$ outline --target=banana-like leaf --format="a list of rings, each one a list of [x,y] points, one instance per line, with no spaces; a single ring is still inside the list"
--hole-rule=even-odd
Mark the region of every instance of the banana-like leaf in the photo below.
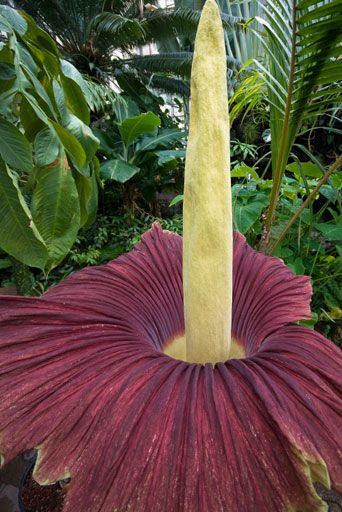
[[[81,170],[86,164],[87,159],[85,151],[81,144],[76,137],[63,127],[57,123],[51,122],[52,125],[65,149],[78,170],[82,171]]]
[[[60,59],[60,63],[62,71],[64,75],[78,84],[82,91],[89,105],[91,106],[92,100],[92,94],[91,89],[89,86],[89,81],[92,85],[96,83],[89,80],[85,80],[81,73],[78,70],[78,69],[69,62],[63,59]]]
[[[137,151],[148,151],[156,149],[157,147],[162,148],[162,147],[169,148],[171,143],[179,141],[183,139],[187,135],[184,131],[176,129],[169,129],[161,129],[156,136],[146,136],[138,143],[136,147]]]
[[[91,225],[95,220],[97,210],[98,202],[98,188],[97,183],[96,176],[95,172],[92,172],[91,176],[88,177],[76,172],[74,177],[76,184],[79,197],[80,209],[80,227]]]
[[[43,167],[50,164],[56,160],[58,156],[60,149],[60,143],[55,133],[48,127],[40,131],[39,131],[35,138],[34,143],[34,150],[35,162],[37,167]]]
[[[117,159],[113,159],[105,162],[101,165],[100,173],[102,178],[107,179],[113,180],[122,183],[124,183],[133,177],[136,173],[140,171],[139,167],[129,164],[121,160]]]
[[[0,7],[0,15],[1,31],[8,32],[12,32],[13,29],[21,35],[24,35],[27,29],[27,24],[23,18],[18,12],[8,6],[2,5]]]
[[[25,136],[11,123],[0,116],[0,154],[4,161],[13,168],[23,171],[29,172],[33,169],[32,152],[31,147]]]
[[[95,136],[90,128],[77,117],[73,115],[70,115],[70,120],[67,126],[67,130],[78,140],[86,155],[85,165],[91,161],[95,154],[100,142],[96,136]]]
[[[72,79],[68,77],[61,75],[61,83],[62,83],[65,96],[66,104],[70,112],[71,112],[80,119],[87,125],[90,123],[90,116],[88,107],[87,102],[80,86]]]
[[[19,188],[17,177],[13,173],[0,158],[0,247],[9,254],[23,263],[43,269],[45,266],[48,256],[46,245],[35,224],[25,200]]]
[[[160,151],[155,151],[155,155],[156,155],[158,159],[157,162],[158,166],[163,166],[171,162],[175,161],[175,164],[177,164],[177,159],[184,158],[186,153],[185,150],[158,150]]]
[[[160,126],[160,118],[151,112],[147,112],[134,117],[125,119],[119,126],[119,130],[123,141],[126,146],[130,145],[132,142],[142,135],[154,133],[157,127]]]
[[[33,219],[41,234],[46,244],[48,252],[49,258],[47,265],[49,269],[54,268],[65,256],[70,249],[76,238],[80,225],[80,213],[79,198],[75,182],[68,164],[63,154],[53,166],[49,166],[41,169],[37,172],[37,183],[33,193],[31,209]]]

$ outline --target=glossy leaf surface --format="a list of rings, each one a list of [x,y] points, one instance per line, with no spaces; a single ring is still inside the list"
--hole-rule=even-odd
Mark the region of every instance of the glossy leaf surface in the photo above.
[[[37,184],[33,193],[31,209],[33,219],[46,244],[49,256],[48,266],[51,268],[57,265],[64,257],[70,249],[75,239],[80,226],[80,214],[79,199],[75,182],[68,164],[66,160],[60,158],[52,165],[39,170],[36,176]]]

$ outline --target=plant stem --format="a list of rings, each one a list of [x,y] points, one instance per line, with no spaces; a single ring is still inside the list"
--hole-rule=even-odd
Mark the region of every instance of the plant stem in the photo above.
[[[260,250],[265,252],[268,245],[271,233],[272,224],[273,224],[280,191],[281,183],[288,157],[289,149],[289,141],[287,140],[290,121],[290,116],[293,92],[296,57],[296,30],[297,26],[296,21],[296,0],[293,0],[292,5],[292,40],[288,89],[284,117],[280,142],[280,149],[274,171],[273,172],[273,183],[271,192],[270,203],[265,221],[264,230],[260,244]]]
[[[269,249],[268,253],[272,254],[278,246],[285,236],[291,227],[297,220],[300,216],[303,211],[306,207],[314,198],[316,194],[319,190],[327,181],[332,173],[342,167],[342,156],[341,154],[330,167],[303,203],[287,224],[283,230],[278,238]]]

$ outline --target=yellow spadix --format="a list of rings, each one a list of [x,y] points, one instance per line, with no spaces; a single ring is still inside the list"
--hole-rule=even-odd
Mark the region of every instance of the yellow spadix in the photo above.
[[[202,13],[196,38],[191,80],[191,101],[189,138],[187,150],[185,176],[184,209],[183,262],[183,278],[185,321],[185,358],[188,362],[205,363],[210,362],[214,364],[228,359],[231,341],[232,267],[232,219],[229,162],[229,125],[226,74],[226,57],[222,24],[219,10],[214,0],[207,0]],[[184,344],[179,339],[166,352],[177,358],[184,359]]]

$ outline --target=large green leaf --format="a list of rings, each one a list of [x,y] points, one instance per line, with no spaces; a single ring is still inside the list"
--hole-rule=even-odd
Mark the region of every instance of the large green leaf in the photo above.
[[[79,197],[80,207],[80,227],[91,225],[95,220],[97,210],[98,202],[98,187],[95,172],[92,172],[91,176],[88,177],[78,173],[75,174],[75,180]]]
[[[77,169],[81,170],[86,163],[86,155],[82,146],[78,140],[59,123],[51,120],[40,106],[36,98],[26,91],[25,98],[29,106],[40,121],[56,132],[59,140],[64,147],[68,155]],[[70,123],[70,117],[68,114],[67,118]]]
[[[160,124],[160,118],[151,112],[147,112],[134,117],[125,119],[118,127],[123,141],[125,144],[127,146],[140,136],[150,133],[154,133],[156,129]]]
[[[289,163],[286,167],[286,169],[294,174],[297,180],[301,180],[302,175],[309,177],[321,178],[323,175],[322,171],[319,166],[310,161],[304,162],[296,162]]]
[[[261,214],[265,206],[262,202],[255,201],[249,204],[236,204],[234,208],[234,223],[236,228],[240,233],[245,234],[261,216]]]
[[[60,62],[61,68],[64,75],[75,82],[81,89],[85,97],[90,105],[92,98],[91,92],[86,81],[85,81],[83,77],[76,67],[69,62],[61,58]]]
[[[60,143],[55,133],[49,128],[45,128],[38,133],[35,138],[34,143],[35,162],[37,167],[42,167],[50,164],[56,160],[58,156],[60,149]]]
[[[167,148],[173,143],[183,139],[187,135],[184,131],[176,129],[165,129],[159,130],[159,133],[155,136],[146,136],[138,143],[137,150],[142,151],[148,151],[156,149],[157,147],[161,148],[163,147]]]
[[[51,123],[57,134],[61,142],[77,169],[81,171],[81,169],[85,166],[87,159],[85,151],[80,143],[75,136],[56,122],[51,122]]]
[[[135,102],[131,98],[125,97],[118,95],[115,102],[113,106],[113,113],[114,111],[116,121],[119,123],[123,122],[126,118],[130,118],[139,115],[139,108]]]
[[[0,116],[0,154],[6,163],[12,167],[19,170],[30,172],[33,168],[32,153],[31,147],[28,141],[22,133],[11,123]]]
[[[56,266],[65,256],[75,241],[80,225],[80,209],[78,193],[75,182],[70,169],[66,164],[64,158],[60,158],[55,166],[40,169],[37,175],[37,183],[33,194],[31,211],[33,219],[41,234],[45,241],[48,251],[49,258],[47,266],[50,269]]]
[[[94,128],[92,130],[94,134],[100,143],[99,148],[100,153],[104,155],[109,158],[115,155],[117,151],[115,150],[122,150],[122,142],[118,133],[115,138],[112,133],[111,135],[102,129]]]
[[[0,247],[12,256],[25,264],[43,269],[45,266],[48,256],[47,250],[45,244],[32,219],[31,213],[19,188],[17,178],[0,159]]]
[[[27,24],[24,18],[14,9],[8,6],[0,5],[0,16],[1,30],[5,32],[15,30],[19,35],[23,36],[27,29]]]
[[[140,170],[139,167],[129,164],[121,160],[116,159],[112,159],[107,161],[101,165],[100,174],[102,178],[107,179],[114,180],[119,182],[124,183],[133,177]]]
[[[27,32],[25,35],[25,43],[29,48],[30,52],[40,64],[40,67],[44,67],[53,77],[57,77],[60,71],[59,54],[56,43],[46,32],[37,25],[33,18],[23,11],[23,16],[27,22],[28,28]]]
[[[52,81],[52,89],[53,95],[57,108],[60,120],[63,126],[67,125],[70,119],[69,118],[69,112],[66,106],[66,102],[64,90],[61,84],[60,84],[56,79]]]
[[[92,130],[77,117],[71,114],[70,117],[70,121],[66,128],[69,132],[73,134],[75,138],[79,141],[86,155],[86,160],[85,164],[88,164],[92,159],[96,152],[100,142],[97,137],[93,134]]]
[[[158,158],[157,162],[159,166],[163,166],[174,160],[176,161],[176,160],[180,158],[184,158],[186,153],[185,150],[157,150],[159,151],[155,151],[155,154]]]
[[[80,86],[72,79],[61,74],[61,80],[63,87],[65,97],[66,105],[70,112],[71,112],[80,119],[87,125],[88,125],[90,121],[90,117],[89,110],[85,97],[82,91]]]
[[[326,238],[327,240],[332,241],[337,241],[342,240],[342,219],[339,224],[318,223],[314,225]]]

